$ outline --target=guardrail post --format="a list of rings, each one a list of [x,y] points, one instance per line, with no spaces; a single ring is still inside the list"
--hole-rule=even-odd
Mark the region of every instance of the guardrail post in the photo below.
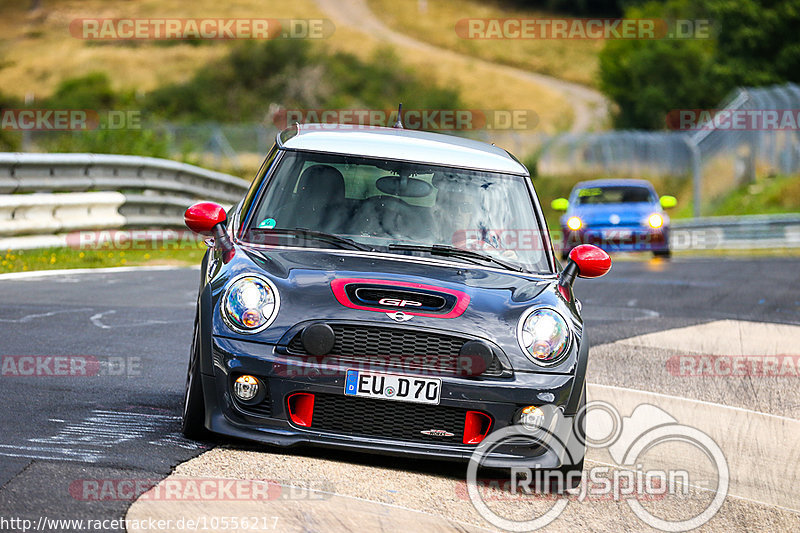
[[[689,151],[690,157],[690,165],[693,183],[693,217],[698,219],[701,215],[701,191],[702,171],[701,154],[699,149],[691,136],[685,135],[683,139]]]

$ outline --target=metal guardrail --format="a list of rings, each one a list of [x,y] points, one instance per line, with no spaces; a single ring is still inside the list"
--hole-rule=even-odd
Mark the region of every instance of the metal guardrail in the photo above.
[[[147,157],[91,154],[42,154],[0,153],[0,249],[34,248],[65,245],[67,232],[119,228],[183,228],[183,211],[196,200],[204,199],[230,206],[241,198],[249,184],[240,178],[177,162]],[[673,221],[671,240],[674,250],[800,248],[800,213],[784,215],[760,215],[729,217],[710,217]]]
[[[248,184],[245,180],[225,174],[178,162],[150,157],[98,154],[58,154],[0,153],[0,194],[7,194],[31,192],[56,192],[113,191],[134,190],[210,199],[220,202],[234,203],[240,199]]]
[[[94,154],[50,154],[0,153],[0,249],[58,246],[66,242],[65,232],[114,228],[183,228],[183,210],[197,200],[211,200],[227,206],[239,201],[249,186],[247,181],[225,174],[178,162],[148,157]]]
[[[676,250],[708,250],[767,249],[800,248],[800,213],[796,214],[787,214],[705,217],[693,219],[672,221],[671,246]]]

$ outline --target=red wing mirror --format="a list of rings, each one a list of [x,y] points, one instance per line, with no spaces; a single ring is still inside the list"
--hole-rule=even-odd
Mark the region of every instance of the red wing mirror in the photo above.
[[[227,221],[227,216],[224,208],[217,204],[212,202],[200,202],[191,206],[185,211],[184,218],[186,226],[191,230],[199,234],[209,236],[214,235],[214,227],[219,224],[223,224]]]
[[[569,259],[575,262],[578,268],[578,276],[582,278],[594,278],[603,276],[610,270],[612,262],[608,253],[596,246],[587,244],[576,246],[569,254]]]
[[[559,279],[558,288],[559,292],[568,302],[572,302],[572,285],[576,277],[587,278],[596,278],[604,275],[611,269],[611,259],[607,252],[593,245],[586,244],[582,244],[571,250],[569,254],[569,261],[562,271]]]

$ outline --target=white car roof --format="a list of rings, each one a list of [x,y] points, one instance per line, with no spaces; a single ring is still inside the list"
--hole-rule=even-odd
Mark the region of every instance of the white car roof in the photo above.
[[[399,160],[427,164],[465,168],[528,176],[528,170],[506,151],[496,146],[469,139],[448,135],[396,128],[338,124],[297,124],[279,133],[277,140],[279,147],[284,149],[353,155],[373,158]]]

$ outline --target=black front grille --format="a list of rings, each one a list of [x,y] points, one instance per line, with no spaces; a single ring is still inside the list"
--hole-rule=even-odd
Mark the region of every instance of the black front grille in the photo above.
[[[453,336],[402,328],[389,328],[370,326],[331,324],[335,337],[334,346],[329,356],[343,362],[362,363],[373,365],[378,368],[382,366],[392,367],[397,366],[410,370],[428,370],[445,374],[458,374],[458,356],[463,345],[469,339]],[[308,355],[302,343],[299,333],[292,338],[287,348],[288,352],[293,355]],[[503,369],[499,359],[495,356],[490,366],[483,374],[487,376],[501,375]]]
[[[418,442],[438,442],[456,444],[462,444],[466,410],[452,407],[385,400],[379,400],[327,394],[316,394],[311,429],[360,436],[386,438]],[[420,433],[431,430],[442,430],[453,434],[453,436],[434,436]]]
[[[246,413],[261,417],[272,417],[272,410],[271,401],[268,396],[265,400],[258,404],[254,405],[247,405],[237,402],[237,404],[242,411]]]

